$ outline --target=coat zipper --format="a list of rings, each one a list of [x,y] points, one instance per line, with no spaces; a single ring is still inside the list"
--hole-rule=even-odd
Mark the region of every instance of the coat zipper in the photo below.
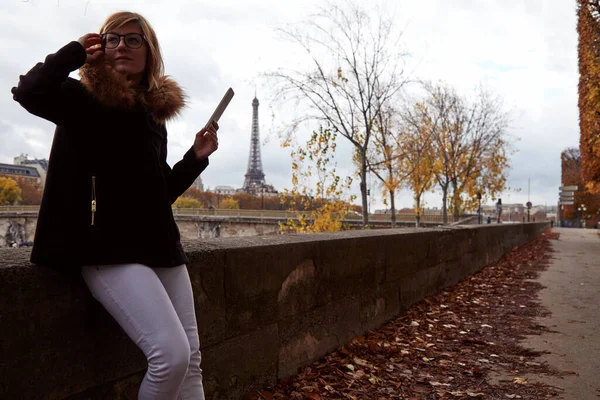
[[[92,191],[91,210],[91,223],[92,227],[94,225],[94,221],[96,209],[96,192],[95,183],[96,177],[92,175]]]

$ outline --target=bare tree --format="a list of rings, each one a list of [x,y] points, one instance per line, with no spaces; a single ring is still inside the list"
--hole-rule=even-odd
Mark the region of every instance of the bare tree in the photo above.
[[[453,88],[444,84],[424,84],[427,94],[423,105],[430,127],[436,160],[434,171],[436,180],[442,191],[443,222],[447,224],[448,196],[451,195],[451,203],[455,221],[463,208],[463,202],[473,199],[477,192],[486,193],[492,197],[503,190],[506,182],[506,175],[509,165],[509,155],[512,149],[506,133],[509,121],[508,113],[504,110],[501,99],[483,86],[479,87],[475,94],[475,98],[471,101],[459,96]]]
[[[399,51],[400,34],[395,33],[393,21],[381,11],[374,19],[359,5],[349,1],[337,4],[330,3],[295,29],[280,29],[283,36],[302,49],[312,66],[309,70],[282,69],[264,74],[275,84],[274,98],[284,101],[295,101],[298,106],[306,106],[296,111],[303,114],[289,125],[293,130],[303,121],[313,121],[325,126],[329,126],[352,144],[355,150],[352,156],[358,167],[363,214],[363,224],[368,225],[367,175],[368,169],[367,164],[369,145],[373,133],[375,122],[382,108],[390,103],[407,81],[404,77],[403,64],[406,55]]]

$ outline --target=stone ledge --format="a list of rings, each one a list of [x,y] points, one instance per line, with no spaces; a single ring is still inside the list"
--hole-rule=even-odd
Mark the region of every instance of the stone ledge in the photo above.
[[[207,398],[236,398],[249,389],[292,374],[301,366],[324,355],[353,337],[379,325],[426,296],[453,284],[499,258],[509,250],[535,238],[550,226],[545,223],[442,228],[354,231],[324,234],[210,239],[183,242],[191,261],[188,266],[196,299],[196,309],[203,356],[203,366]],[[145,368],[144,356],[89,293],[80,276],[64,274],[45,267],[32,266],[29,262],[30,249],[0,249],[0,347],[3,355],[0,359],[0,398],[55,399],[134,399]]]

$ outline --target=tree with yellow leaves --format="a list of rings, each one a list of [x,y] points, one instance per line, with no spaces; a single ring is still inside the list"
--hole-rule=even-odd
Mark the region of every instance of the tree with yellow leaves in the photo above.
[[[240,207],[239,202],[235,199],[231,198],[227,198],[223,200],[222,200],[220,204],[220,208],[227,209],[240,209]]]
[[[0,177],[0,205],[12,205],[21,200],[21,194],[22,192],[16,181],[8,177]]]
[[[304,233],[337,231],[343,229],[343,221],[350,209],[350,203],[356,197],[347,194],[353,180],[349,177],[343,179],[336,174],[336,165],[334,161],[334,156],[336,149],[336,133],[331,129],[321,127],[315,131],[305,145],[292,145],[291,141],[284,142],[283,147],[292,148],[291,154],[292,162],[292,189],[285,188],[281,196],[282,201],[289,201],[291,210],[296,212],[296,219],[291,219],[282,224],[282,229],[291,230]],[[313,206],[317,203],[321,205],[316,210]],[[304,210],[311,210],[309,214]]]
[[[429,139],[432,161],[428,156],[411,165],[422,173],[432,168],[435,181],[442,191],[442,212],[444,224],[448,222],[448,208],[452,209],[455,221],[464,210],[476,208],[478,193],[484,199],[493,198],[504,189],[509,165],[509,156],[512,150],[507,133],[508,121],[508,114],[503,107],[501,98],[481,85],[476,92],[473,99],[468,99],[459,95],[454,88],[442,83],[428,83],[423,86],[426,93],[422,101],[418,102],[405,119],[417,137],[421,136],[420,145],[425,144],[424,137]],[[424,148],[416,153],[421,154]]]
[[[417,101],[411,109],[407,109],[403,117],[403,133],[400,138],[400,144],[402,156],[399,161],[399,168],[403,171],[407,171],[406,185],[413,193],[414,206],[416,217],[416,226],[419,227],[422,213],[423,205],[422,200],[424,193],[432,189],[435,183],[434,178],[434,166],[435,160],[434,149],[432,145],[432,122],[423,103]]]
[[[504,189],[509,165],[509,156],[512,150],[507,133],[509,119],[499,96],[494,94],[487,88],[480,86],[471,100],[461,97],[453,88],[446,84],[424,84],[427,95],[421,105],[422,123],[428,127],[435,156],[433,166],[435,179],[442,191],[443,222],[447,224],[448,199],[456,221],[465,208],[472,208],[478,193],[484,198],[493,198]]]
[[[174,207],[179,208],[202,208],[202,205],[200,201],[194,198],[181,196],[176,199],[176,200],[173,204]]]
[[[399,143],[401,131],[397,119],[399,114],[393,109],[389,107],[380,111],[377,117],[367,163],[369,169],[381,183],[383,191],[384,204],[387,204],[387,198],[390,198],[391,224],[392,229],[396,227],[396,193],[400,188],[402,183],[406,178],[405,171],[399,163],[402,158],[402,150]]]
[[[581,168],[582,178],[590,194],[600,194],[600,122],[598,116],[600,112],[600,44],[598,40],[600,36],[600,0],[577,0],[577,13],[578,17],[577,30],[579,38],[578,45],[579,79],[578,91],[579,95],[578,103],[579,109]]]

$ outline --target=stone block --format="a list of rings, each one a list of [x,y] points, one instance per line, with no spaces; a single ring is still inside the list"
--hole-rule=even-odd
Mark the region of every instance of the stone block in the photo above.
[[[364,329],[360,323],[359,300],[350,298],[326,306],[317,308],[303,314],[279,322],[279,333],[281,344],[279,352],[279,359],[278,378],[283,378],[296,373],[298,368],[318,359],[327,353],[343,345],[353,338],[363,333]]]
[[[207,399],[240,399],[247,392],[253,389],[257,389],[276,381],[280,343],[277,324],[272,324],[260,328],[251,333],[235,337],[208,348],[202,349],[202,364],[205,391]]]

